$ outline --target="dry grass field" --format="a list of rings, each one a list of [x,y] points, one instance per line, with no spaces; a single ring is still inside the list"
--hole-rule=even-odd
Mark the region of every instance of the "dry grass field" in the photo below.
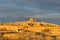
[[[45,22],[37,22],[32,18],[31,18],[27,21],[20,22],[16,22],[4,23],[0,23],[0,40],[60,40],[60,26],[56,24],[49,23]]]

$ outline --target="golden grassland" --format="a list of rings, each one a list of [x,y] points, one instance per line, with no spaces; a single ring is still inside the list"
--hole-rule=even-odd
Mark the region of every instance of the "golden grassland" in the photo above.
[[[4,23],[0,23],[0,40],[60,40],[60,25],[50,23],[44,22],[38,22],[36,21],[32,18],[31,18],[27,21],[20,22],[16,22]]]

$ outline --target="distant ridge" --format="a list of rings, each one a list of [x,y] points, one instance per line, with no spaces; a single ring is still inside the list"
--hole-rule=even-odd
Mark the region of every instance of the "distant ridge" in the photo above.
[[[13,17],[0,17],[0,23],[12,22],[21,21],[25,21],[29,19],[31,17],[15,17],[17,18]],[[39,21],[43,21],[51,23],[59,24],[60,26],[60,20],[59,20],[47,19],[36,18],[35,17],[36,21],[41,22]]]

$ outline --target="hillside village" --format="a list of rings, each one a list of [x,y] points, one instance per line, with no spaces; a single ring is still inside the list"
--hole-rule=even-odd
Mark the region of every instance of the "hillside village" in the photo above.
[[[22,21],[22,22],[10,22],[10,23],[0,23],[0,32],[3,32],[4,33],[4,32],[17,32],[17,33],[22,33],[23,34],[24,32],[30,32],[28,34],[31,34],[32,35],[31,33],[38,33],[38,34],[40,33],[43,34],[44,33],[45,35],[49,35],[49,36],[55,36],[55,37],[58,36],[57,39],[60,38],[59,34],[60,35],[60,25],[57,25],[57,24],[52,24],[52,23],[44,22],[42,21],[42,22],[38,22],[34,18],[30,18],[28,21]],[[18,38],[19,36],[17,36],[18,34],[5,34],[2,36],[5,37],[5,38],[7,37],[10,38],[12,36],[12,38],[15,38],[15,37]],[[52,39],[50,39],[51,37],[47,38],[46,40],[52,40]],[[39,37],[36,38],[39,40]],[[41,40],[45,40],[42,38]],[[19,34],[20,36],[21,34]],[[6,38],[5,40],[7,40]],[[29,38],[28,40],[30,40]],[[53,40],[55,40],[54,38]],[[15,36],[15,35],[17,35]],[[27,34],[27,33],[26,34]],[[4,39],[3,39],[4,40]],[[22,40],[22,39],[21,39]],[[27,40],[27,39],[26,39]],[[35,40],[35,39],[34,40]],[[60,39],[59,40],[60,40]]]

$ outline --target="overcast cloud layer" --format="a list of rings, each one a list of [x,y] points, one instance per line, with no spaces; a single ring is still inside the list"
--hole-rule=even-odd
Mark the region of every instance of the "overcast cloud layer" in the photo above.
[[[28,16],[40,18],[55,19],[60,19],[60,0],[0,0],[0,17],[17,17],[24,16]]]

